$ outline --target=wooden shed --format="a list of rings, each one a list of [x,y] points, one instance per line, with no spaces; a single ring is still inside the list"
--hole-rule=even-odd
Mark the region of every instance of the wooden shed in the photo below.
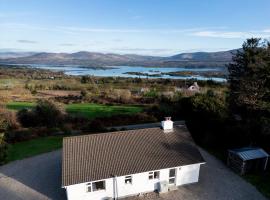
[[[260,148],[248,147],[244,147],[246,148],[235,149],[229,150],[228,153],[227,164],[230,168],[239,173],[242,175],[251,172],[265,171],[267,168],[269,158],[269,154],[264,151],[264,150]]]

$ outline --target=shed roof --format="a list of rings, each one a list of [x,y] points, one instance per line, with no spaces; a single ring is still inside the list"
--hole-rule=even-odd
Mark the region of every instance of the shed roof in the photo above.
[[[229,151],[234,153],[238,155],[241,159],[245,160],[249,160],[262,158],[269,157],[269,154],[262,149],[260,148],[249,147],[245,147],[245,148],[236,149],[230,150]]]
[[[166,133],[160,128],[150,128],[134,130],[113,132],[71,137],[64,138],[63,143],[62,179],[62,185],[65,186],[81,183],[110,178],[112,175],[121,176],[156,170],[169,168],[191,164],[199,163],[203,163],[204,161],[185,126],[175,128],[171,133]]]

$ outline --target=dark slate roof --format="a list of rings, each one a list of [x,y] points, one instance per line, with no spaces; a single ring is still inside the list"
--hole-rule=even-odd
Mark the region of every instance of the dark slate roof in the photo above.
[[[249,160],[263,158],[269,157],[269,154],[264,151],[263,149],[254,147],[243,147],[245,148],[235,149],[229,150],[229,151],[234,153],[238,155],[242,160]]]
[[[156,170],[204,162],[202,157],[185,126],[174,127],[172,132],[166,133],[160,128],[150,128],[134,130],[95,134],[89,135],[70,137],[64,138],[63,143],[62,178],[62,185],[65,186],[109,178],[113,175],[117,176],[121,176]]]

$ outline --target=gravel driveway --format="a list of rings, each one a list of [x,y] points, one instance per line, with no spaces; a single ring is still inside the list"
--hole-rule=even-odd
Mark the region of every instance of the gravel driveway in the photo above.
[[[64,189],[61,189],[61,150],[18,161],[13,162],[4,166],[0,167],[0,200],[39,200],[48,199],[61,200],[66,198]],[[202,166],[200,176],[200,182],[195,184],[180,187],[179,190],[170,192],[157,197],[154,195],[149,195],[144,198],[129,198],[132,199],[155,199],[174,200],[178,199],[193,200],[267,200],[252,185],[246,182],[240,177],[229,170],[219,161],[201,149],[201,152],[207,163],[208,164]]]
[[[65,190],[61,188],[61,150],[52,152],[33,157],[18,161],[13,162],[4,166],[0,167],[0,200],[40,200],[49,199],[62,200],[66,199],[65,194]]]

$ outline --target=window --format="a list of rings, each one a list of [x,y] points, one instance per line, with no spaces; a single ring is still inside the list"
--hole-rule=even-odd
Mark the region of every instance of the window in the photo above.
[[[175,178],[169,178],[169,184],[174,184],[175,182]]]
[[[126,176],[125,179],[125,184],[132,184],[132,176]]]
[[[92,192],[92,184],[91,183],[87,183],[86,186],[86,192]]]
[[[98,182],[94,182],[92,183],[93,191],[104,190],[105,190],[105,181],[96,181]]]
[[[149,180],[151,180],[155,177],[154,176],[153,172],[149,172]]]
[[[154,174],[154,179],[159,179],[159,171],[155,171]]]
[[[86,192],[92,192],[101,190],[105,190],[105,181],[96,181],[98,182],[87,183],[86,186]]]
[[[169,184],[175,184],[175,181],[176,169],[170,169],[169,172]]]
[[[175,169],[170,169],[169,173],[169,177],[175,177]]]
[[[155,171],[153,172],[149,172],[149,180],[155,179],[159,179],[159,171]]]

